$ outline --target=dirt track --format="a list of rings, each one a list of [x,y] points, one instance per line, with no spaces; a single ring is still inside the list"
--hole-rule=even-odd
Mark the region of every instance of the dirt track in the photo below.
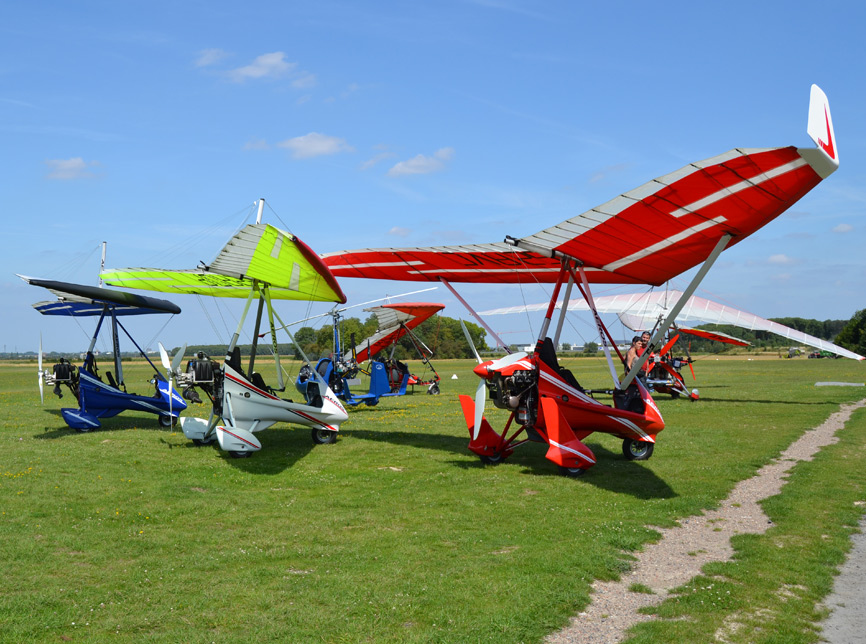
[[[714,561],[728,561],[733,555],[730,538],[738,534],[762,534],[771,526],[758,502],[780,492],[785,482],[782,477],[799,461],[810,460],[823,447],[836,442],[835,433],[844,426],[854,410],[866,406],[866,398],[853,405],[844,405],[821,425],[806,432],[772,463],[762,468],[754,477],[740,482],[717,510],[683,520],[678,527],[659,530],[663,535],[659,542],[649,545],[639,554],[632,570],[616,582],[594,582],[591,603],[584,612],[572,618],[570,626],[546,638],[547,644],[615,644],[624,639],[627,630],[639,622],[652,620],[652,616],[638,614],[640,608],[659,604],[672,589],[682,585],[699,574],[704,564]],[[831,639],[834,644],[866,641],[866,629],[854,630],[845,622],[838,626],[829,620],[826,634],[829,638],[835,629],[843,639]],[[654,594],[635,593],[628,590],[634,583],[650,587]],[[848,567],[863,572],[865,560],[851,557]],[[864,619],[866,607],[861,604],[859,610],[850,611],[849,619]],[[866,604],[861,577],[852,592],[859,590],[860,600]],[[852,594],[841,600],[847,602],[855,598]],[[861,551],[866,559],[866,543]],[[827,605],[833,608],[832,596]]]

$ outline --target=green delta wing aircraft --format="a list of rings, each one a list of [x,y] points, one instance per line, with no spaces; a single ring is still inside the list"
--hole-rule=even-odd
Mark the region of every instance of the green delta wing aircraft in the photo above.
[[[293,337],[273,307],[272,299],[346,303],[346,298],[330,271],[313,251],[295,235],[260,221],[265,200],[260,200],[255,224],[248,225],[233,236],[212,262],[190,270],[167,270],[151,268],[114,269],[103,272],[100,277],[109,285],[168,293],[193,294],[217,297],[246,298],[245,307],[222,364],[201,353],[188,361],[186,371],[179,371],[180,361],[176,355],[173,363],[163,349],[163,363],[189,400],[200,401],[196,387],[207,395],[213,406],[209,419],[182,418],[183,433],[198,444],[209,443],[216,439],[222,448],[237,457],[244,457],[261,448],[261,443],[253,434],[280,421],[311,427],[314,443],[333,443],[340,426],[348,417],[344,407],[314,369],[304,370],[309,376],[296,386],[304,396],[303,404],[278,396],[286,390],[277,349],[275,318],[294,343]],[[268,386],[255,368],[256,346],[265,307],[271,332],[278,379],[277,387]],[[257,298],[258,303],[252,349],[246,373],[242,367],[237,342],[252,303]]]

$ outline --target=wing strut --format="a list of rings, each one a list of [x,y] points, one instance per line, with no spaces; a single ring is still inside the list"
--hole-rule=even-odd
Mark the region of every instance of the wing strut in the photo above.
[[[488,326],[480,316],[456,291],[446,279],[439,277],[439,279],[463,305],[470,313],[491,336],[498,344],[500,346],[504,348],[507,353],[511,353],[508,347],[494,331]]]
[[[640,357],[634,363],[632,368],[620,384],[621,389],[627,389],[646,362],[648,358],[682,309],[693,294],[716,260],[732,238],[732,234],[724,234],[719,240],[713,250],[702,265],[691,282],[671,309],[662,324],[658,325],[650,341],[649,345]]]
[[[553,342],[555,346],[558,346],[562,329],[565,319],[568,304],[574,283],[574,277],[572,272],[569,272],[569,280],[567,284],[565,294],[563,300],[563,304]]]
[[[609,337],[609,333],[601,320],[596,307],[583,266],[578,265],[578,270],[581,278],[582,286],[578,285],[580,290],[591,309],[598,328],[600,338],[613,381],[615,387],[620,388],[619,381],[610,352],[607,340],[610,339],[619,358],[624,364],[624,359],[619,351],[616,347],[616,343]]]

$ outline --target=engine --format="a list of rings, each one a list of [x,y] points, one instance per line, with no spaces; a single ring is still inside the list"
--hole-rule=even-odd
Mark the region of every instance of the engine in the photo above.
[[[538,396],[537,381],[538,376],[536,370],[515,370],[511,375],[505,376],[498,374],[491,380],[487,380],[488,391],[494,404],[498,408],[516,412],[517,420],[521,425],[530,426],[534,425],[537,417]]]
[[[222,374],[219,363],[203,352],[197,352],[194,357],[187,362],[187,368],[185,372],[176,374],[177,385],[182,391],[183,398],[199,405],[202,401],[195,388],[199,388],[206,393],[215,406],[222,400]]]
[[[46,384],[53,387],[53,393],[61,399],[63,396],[60,385],[64,385],[68,387],[74,396],[78,398],[78,370],[76,366],[68,361],[64,358],[60,358],[60,362],[53,365],[51,373],[44,371],[44,380]]]

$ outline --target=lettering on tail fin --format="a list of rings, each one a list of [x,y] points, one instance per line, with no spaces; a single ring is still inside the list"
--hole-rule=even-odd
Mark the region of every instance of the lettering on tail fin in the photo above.
[[[832,130],[826,104],[824,110],[826,129],[828,142],[824,142],[822,138],[818,137],[817,143],[827,154],[830,158],[835,160],[836,156]]]

